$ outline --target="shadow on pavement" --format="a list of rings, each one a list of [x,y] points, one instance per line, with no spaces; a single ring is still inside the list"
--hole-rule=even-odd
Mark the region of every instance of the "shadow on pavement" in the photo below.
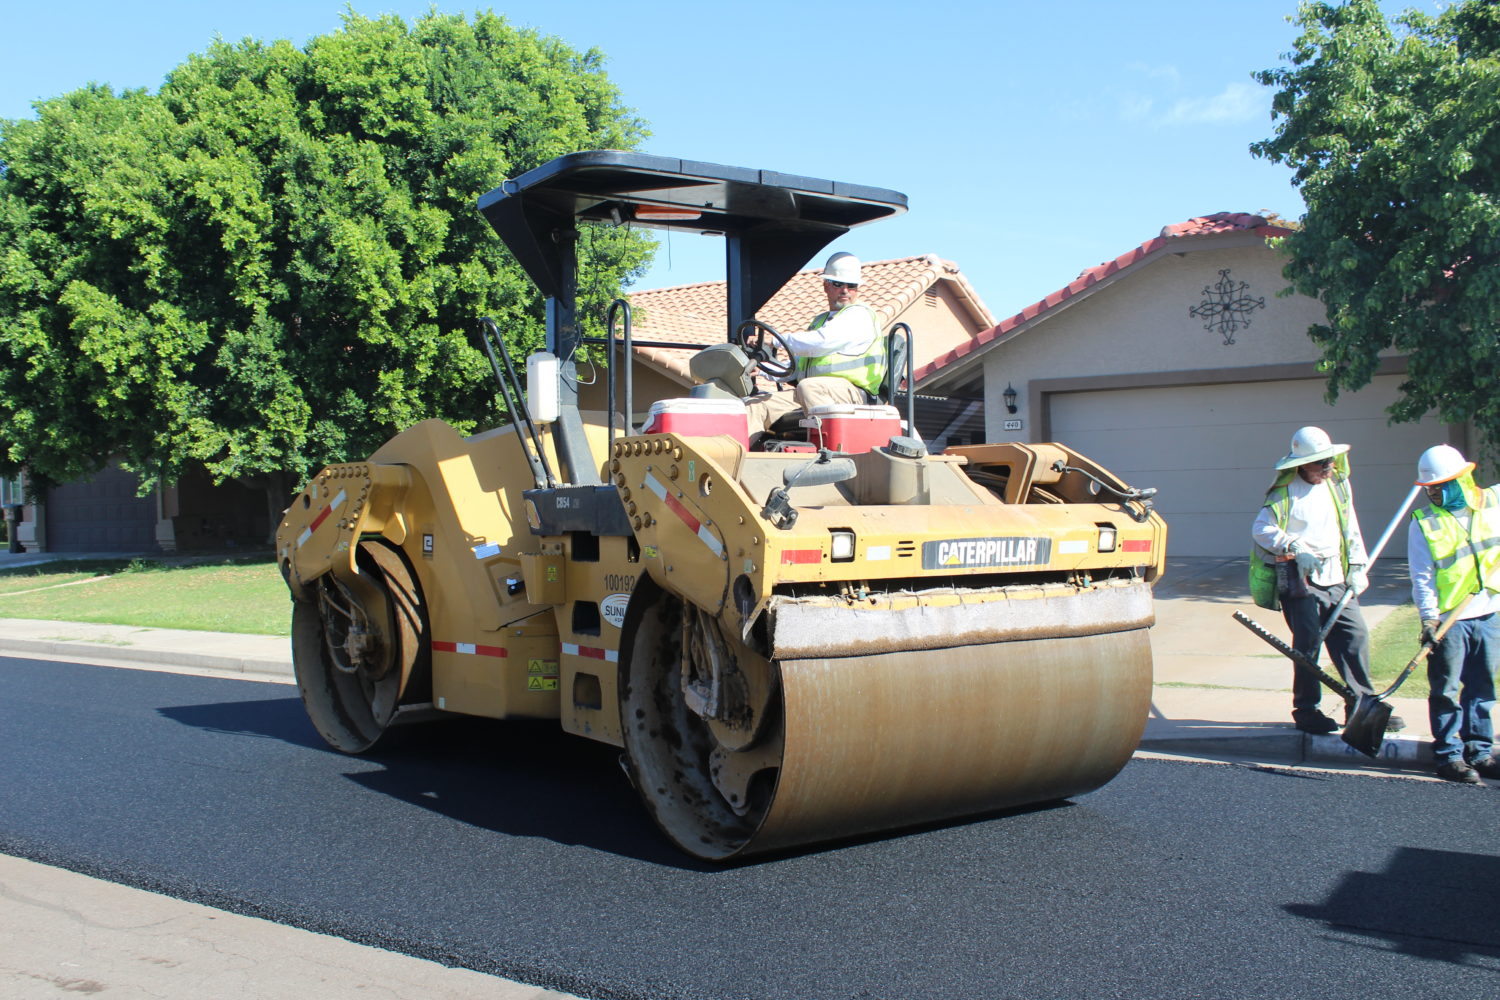
[[[1283,907],[1289,914],[1325,922],[1329,928],[1387,942],[1390,950],[1422,958],[1493,970],[1492,962],[1476,963],[1475,958],[1500,959],[1500,937],[1493,918],[1494,900],[1500,897],[1500,857],[1408,847],[1396,850],[1384,872],[1348,872],[1324,902],[1317,905],[1293,904]]]
[[[586,846],[658,864],[699,871],[716,871],[718,867],[698,864],[672,847],[651,823],[618,763],[619,750],[562,732],[554,721],[500,721],[461,717],[394,727],[373,750],[357,757],[381,768],[348,772],[338,763],[351,758],[327,746],[310,723],[297,697],[165,707],[157,710],[166,718],[197,729],[239,737],[274,740],[327,754],[330,768],[363,788],[469,825],[517,837],[541,837],[561,844]]]
[[[164,717],[193,728],[235,736],[272,739],[309,749],[332,751],[320,738],[307,717],[297,697],[164,707],[157,710]]]

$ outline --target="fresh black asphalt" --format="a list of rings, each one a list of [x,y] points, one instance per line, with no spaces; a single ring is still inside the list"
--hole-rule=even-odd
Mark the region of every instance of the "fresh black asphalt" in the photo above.
[[[1070,802],[720,868],[692,862],[668,846],[643,814],[610,749],[561,734],[554,724],[471,721],[407,730],[374,756],[352,759],[324,749],[288,686],[0,657],[0,851],[193,900],[591,997],[667,998],[1188,998],[1487,996],[1499,995],[1500,789],[1236,766],[1134,760],[1110,786]]]

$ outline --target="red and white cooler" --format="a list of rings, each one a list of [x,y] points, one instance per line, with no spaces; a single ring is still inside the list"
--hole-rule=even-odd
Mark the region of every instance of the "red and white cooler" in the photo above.
[[[801,424],[809,429],[810,440],[818,446],[849,454],[866,452],[886,445],[892,436],[899,436],[903,433],[899,411],[895,407],[887,405],[831,404],[812,408]]]
[[[683,436],[702,436],[729,435],[745,448],[749,447],[747,414],[744,403],[736,399],[683,397],[658,401],[652,404],[643,433],[671,433]]]

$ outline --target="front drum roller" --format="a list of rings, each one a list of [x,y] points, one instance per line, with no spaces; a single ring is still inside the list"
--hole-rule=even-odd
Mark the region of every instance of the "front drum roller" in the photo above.
[[[702,679],[714,673],[701,661],[706,615],[648,581],[632,600],[621,664],[621,711],[625,747],[633,779],[653,819],[680,848],[697,857],[713,861],[1075,796],[1100,787],[1120,771],[1138,745],[1150,704],[1151,658],[1147,629],[814,659],[762,660],[714,626],[712,638],[769,669],[755,725],[735,728],[702,714]]]
[[[345,753],[360,753],[370,749],[397,719],[397,711],[413,682],[427,676],[431,648],[427,617],[420,588],[399,552],[382,541],[360,541],[354,563],[362,579],[382,595],[384,607],[371,607],[332,573],[323,574],[309,585],[316,598],[293,601],[292,640],[294,669],[304,706],[315,727],[329,745]]]

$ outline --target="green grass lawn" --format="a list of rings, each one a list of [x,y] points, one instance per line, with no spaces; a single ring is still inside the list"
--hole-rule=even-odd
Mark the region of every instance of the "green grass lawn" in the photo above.
[[[205,561],[197,560],[134,560],[60,561],[0,572],[0,617],[117,624],[150,627],[278,635],[289,635],[291,609],[288,592],[270,555],[253,559]]]
[[[1382,690],[1391,684],[1419,649],[1420,622],[1413,604],[1405,604],[1395,609],[1373,630],[1371,638],[1371,671],[1377,690]],[[1429,689],[1424,662],[1419,664],[1393,697],[1412,698],[1427,698]]]

